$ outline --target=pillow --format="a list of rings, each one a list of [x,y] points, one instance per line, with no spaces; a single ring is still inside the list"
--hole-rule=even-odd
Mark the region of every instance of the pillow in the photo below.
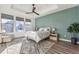
[[[50,28],[48,27],[43,30],[45,31],[50,31]]]
[[[43,27],[45,28],[40,28],[39,31],[50,31],[50,27]]]
[[[40,28],[39,31],[44,31],[44,28]]]

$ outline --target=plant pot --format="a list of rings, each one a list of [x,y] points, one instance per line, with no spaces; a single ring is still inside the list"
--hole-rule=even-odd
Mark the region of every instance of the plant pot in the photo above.
[[[77,38],[76,37],[72,37],[71,39],[71,43],[75,45],[77,44]]]

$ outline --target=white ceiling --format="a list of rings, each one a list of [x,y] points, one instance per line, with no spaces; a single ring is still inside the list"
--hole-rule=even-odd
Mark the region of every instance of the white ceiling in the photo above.
[[[36,12],[37,12],[41,15],[37,16],[39,15],[35,15],[35,17],[45,16],[46,15],[57,12],[61,10],[67,9],[78,5],[76,4],[35,4],[36,8]],[[13,5],[9,4],[4,4],[0,5],[0,7],[4,8],[11,9],[18,11],[25,14],[27,12],[31,12],[32,10],[32,5],[30,4],[14,4],[12,9],[11,6]],[[31,15],[31,14],[30,13],[30,15]]]

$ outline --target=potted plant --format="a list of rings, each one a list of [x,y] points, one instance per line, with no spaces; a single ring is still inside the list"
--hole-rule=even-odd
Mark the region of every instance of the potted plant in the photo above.
[[[78,38],[77,37],[77,33],[79,33],[79,23],[75,22],[76,23],[70,24],[70,25],[67,29],[67,31],[71,33],[71,43],[76,44],[78,43],[76,43]]]

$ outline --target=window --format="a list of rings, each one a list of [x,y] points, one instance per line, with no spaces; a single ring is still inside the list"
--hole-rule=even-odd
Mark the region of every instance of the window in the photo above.
[[[13,16],[5,14],[1,14],[2,24],[2,32],[13,32]]]
[[[16,32],[23,32],[24,30],[24,19],[19,17],[16,17]]]
[[[25,31],[31,31],[32,29],[31,19],[25,19],[25,22],[24,22],[24,18],[21,18],[21,17],[16,17],[16,21],[14,22],[14,17],[12,15],[3,14],[3,13],[1,14],[1,20],[2,20],[2,23],[1,23],[1,30],[2,30],[2,32],[6,32],[7,33],[7,32],[13,32],[14,31],[14,27],[15,27],[16,32],[24,32],[24,29],[25,29]],[[15,23],[15,26],[14,26],[14,23]],[[25,24],[24,24],[25,23]],[[24,27],[25,27],[25,28]]]
[[[30,19],[26,19],[25,22],[25,31],[29,31],[32,30],[31,21]]]

